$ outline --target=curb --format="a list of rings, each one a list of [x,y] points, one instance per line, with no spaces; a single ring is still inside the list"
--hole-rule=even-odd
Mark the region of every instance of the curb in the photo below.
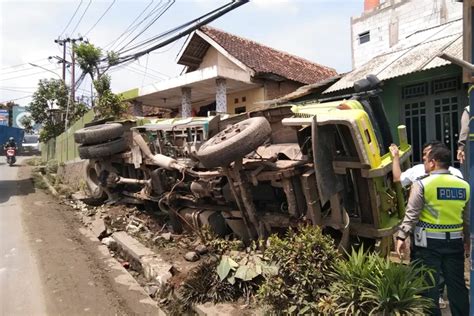
[[[43,181],[46,185],[48,189],[53,196],[58,197],[59,195],[55,188],[51,185],[48,179],[40,172],[39,173]]]

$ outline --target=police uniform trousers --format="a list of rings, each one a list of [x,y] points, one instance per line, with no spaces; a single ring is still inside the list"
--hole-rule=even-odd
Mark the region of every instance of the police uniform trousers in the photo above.
[[[439,283],[440,273],[443,274],[446,286],[450,309],[453,316],[469,316],[469,295],[464,278],[464,245],[462,239],[435,239],[427,238],[427,247],[419,247],[412,244],[411,255],[411,260],[420,262],[427,267],[433,270],[434,283],[430,278],[429,283],[434,286],[423,295],[431,298],[436,307],[430,312],[434,315],[441,315],[439,307],[439,291],[436,285]]]

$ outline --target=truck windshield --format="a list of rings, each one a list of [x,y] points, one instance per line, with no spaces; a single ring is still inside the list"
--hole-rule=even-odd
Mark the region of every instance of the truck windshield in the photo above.
[[[38,142],[38,138],[40,138],[36,135],[25,135],[24,138],[23,142],[26,143],[36,143]]]

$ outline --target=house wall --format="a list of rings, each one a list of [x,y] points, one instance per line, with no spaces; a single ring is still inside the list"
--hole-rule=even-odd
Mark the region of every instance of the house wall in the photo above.
[[[242,71],[242,68],[238,66],[222,54],[215,49],[214,47],[210,47],[207,51],[198,69],[201,69],[217,65],[219,67],[233,69]]]
[[[384,81],[383,91],[381,95],[395,141],[399,144],[397,126],[406,124],[404,104],[410,103],[425,102],[426,106],[426,124],[425,129],[427,136],[424,142],[435,139],[444,141],[451,150],[453,154],[453,162],[455,166],[459,166],[454,157],[458,135],[460,118],[463,110],[468,101],[466,88],[461,83],[461,79],[462,71],[460,67],[452,65],[445,66]],[[457,113],[453,113],[452,121],[445,121],[443,126],[437,127],[435,123],[435,109],[434,101],[444,97],[456,97],[459,101]],[[455,77],[460,78],[459,90],[442,93],[433,93],[433,81],[445,78],[452,78]],[[428,85],[429,94],[420,98],[406,99],[401,98],[403,87],[426,82]],[[418,150],[418,163],[422,155],[420,154],[423,141],[419,141],[416,145],[416,141],[412,140],[414,151]],[[436,135],[441,134],[446,136],[442,130],[447,131],[452,129],[451,138],[439,139]],[[416,161],[416,154],[413,159]]]
[[[259,105],[254,103],[264,100],[264,88],[256,88],[252,89],[235,93],[228,94],[227,99],[227,104],[228,112],[234,114],[236,108],[241,107],[245,107],[247,112],[253,110]]]
[[[462,3],[452,0],[387,0],[375,9],[371,11],[363,13],[360,17],[351,17],[352,65],[354,69],[364,64],[374,57],[386,52],[400,40],[405,38],[417,31],[442,24],[457,19],[462,18]],[[365,43],[359,44],[359,34],[370,31],[370,40]]]

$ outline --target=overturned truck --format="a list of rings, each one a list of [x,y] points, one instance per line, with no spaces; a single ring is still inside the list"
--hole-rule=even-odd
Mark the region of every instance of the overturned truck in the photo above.
[[[393,234],[404,213],[404,197],[401,188],[392,181],[392,163],[388,148],[392,140],[388,123],[376,85],[366,80],[359,85],[359,91],[348,98],[323,102],[310,101],[279,106],[222,119],[218,116],[205,118],[172,119],[138,126],[132,122],[110,123],[90,126],[76,132],[75,139],[79,146],[80,158],[89,159],[86,169],[86,182],[90,190],[89,203],[113,202],[119,200],[129,203],[140,203],[151,209],[169,214],[175,231],[208,225],[217,233],[223,235],[230,233],[244,240],[264,238],[270,234],[304,223],[319,225],[339,241],[341,247],[346,247],[352,242],[363,242],[387,251]],[[404,128],[399,127],[401,162],[407,165],[412,148],[407,144]]]

